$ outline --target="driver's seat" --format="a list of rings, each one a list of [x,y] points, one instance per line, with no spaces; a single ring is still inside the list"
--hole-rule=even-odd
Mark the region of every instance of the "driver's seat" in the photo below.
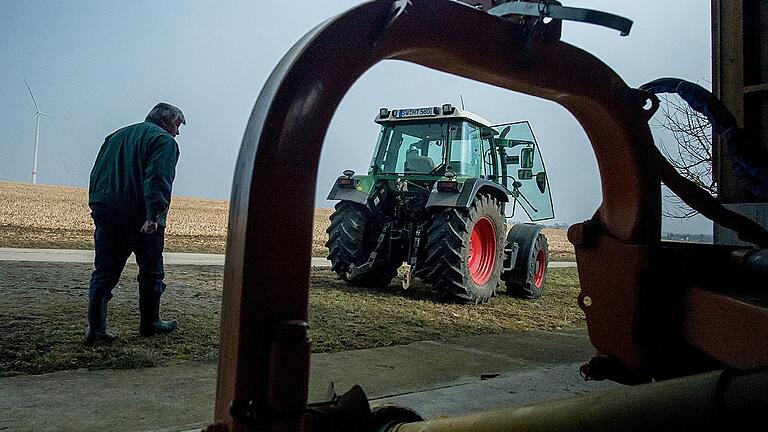
[[[406,159],[404,164],[404,168],[406,172],[426,173],[430,173],[435,167],[434,161],[429,157],[420,155],[418,149],[411,149],[406,152]]]

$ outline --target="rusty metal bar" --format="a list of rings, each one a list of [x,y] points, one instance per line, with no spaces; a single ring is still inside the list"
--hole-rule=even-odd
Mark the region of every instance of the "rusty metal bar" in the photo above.
[[[753,373],[746,375],[733,375],[727,372],[713,372],[705,374],[650,384],[607,391],[582,397],[457,417],[402,424],[390,428],[385,432],[420,432],[465,431],[480,432],[519,431],[533,432],[542,431],[574,432],[579,431],[668,431],[691,430],[702,431],[749,430],[768,421],[765,411],[768,406],[768,372]]]

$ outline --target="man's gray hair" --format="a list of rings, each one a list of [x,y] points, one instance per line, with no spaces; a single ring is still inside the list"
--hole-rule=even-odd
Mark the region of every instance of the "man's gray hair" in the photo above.
[[[147,116],[145,121],[150,121],[166,129],[176,126],[176,123],[187,124],[184,115],[180,109],[172,105],[160,102],[154,107]]]

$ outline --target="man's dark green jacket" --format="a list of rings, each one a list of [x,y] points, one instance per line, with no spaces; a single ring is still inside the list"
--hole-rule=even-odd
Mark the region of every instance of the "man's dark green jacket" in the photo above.
[[[100,150],[91,173],[89,189],[89,205],[100,204],[123,211],[128,217],[155,221],[164,227],[171,198],[172,185],[175,175],[175,169],[179,155],[178,145],[172,135],[151,120],[125,127],[107,136]]]

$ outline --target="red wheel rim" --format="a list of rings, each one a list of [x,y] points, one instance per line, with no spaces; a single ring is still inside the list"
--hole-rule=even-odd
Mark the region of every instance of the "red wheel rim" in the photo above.
[[[470,235],[469,248],[468,265],[471,279],[477,285],[482,285],[488,282],[491,277],[496,262],[497,248],[496,232],[493,222],[487,217],[482,217],[475,224]]]
[[[544,280],[546,268],[546,255],[544,250],[540,249],[537,253],[536,258],[536,267],[534,273],[534,284],[537,288],[542,286]]]

